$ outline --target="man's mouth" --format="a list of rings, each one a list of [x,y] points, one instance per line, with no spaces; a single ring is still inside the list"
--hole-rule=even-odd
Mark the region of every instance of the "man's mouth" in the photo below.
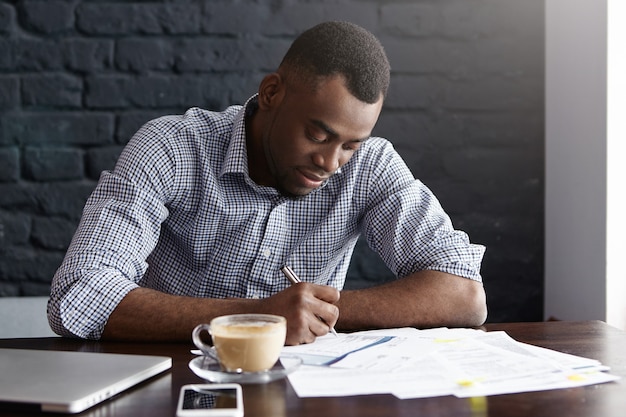
[[[326,180],[331,176],[327,175],[321,176],[311,172],[298,170],[300,177],[301,183],[308,188],[316,188],[320,186]]]

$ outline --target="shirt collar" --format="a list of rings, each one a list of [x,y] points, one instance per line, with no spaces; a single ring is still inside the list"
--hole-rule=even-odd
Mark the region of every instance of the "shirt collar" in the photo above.
[[[234,119],[231,134],[231,138],[229,146],[223,162],[222,168],[220,172],[220,177],[228,173],[242,173],[247,177],[249,177],[246,137],[246,121],[256,110],[258,106],[257,101],[257,95],[254,95],[246,101],[244,105],[237,114]]]

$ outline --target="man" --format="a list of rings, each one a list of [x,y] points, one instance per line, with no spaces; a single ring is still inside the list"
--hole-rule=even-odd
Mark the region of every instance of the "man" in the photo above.
[[[484,248],[470,243],[465,233],[453,230],[451,222],[429,190],[413,176],[388,141],[370,136],[380,113],[389,83],[389,65],[382,46],[372,34],[348,22],[327,22],[311,28],[295,40],[276,72],[264,77],[257,93],[243,106],[233,106],[220,113],[193,108],[181,116],[167,116],[148,123],[131,139],[112,172],[104,172],[85,209],[78,229],[64,261],[54,277],[48,314],[51,327],[61,335],[95,339],[188,340],[193,326],[224,314],[257,312],[284,315],[288,323],[287,344],[309,343],[335,325],[338,330],[408,326],[476,326],[486,319],[485,295],[479,270]],[[399,278],[393,282],[367,289],[341,292],[352,252],[360,233]],[[290,265],[304,282],[292,286],[279,269]]]

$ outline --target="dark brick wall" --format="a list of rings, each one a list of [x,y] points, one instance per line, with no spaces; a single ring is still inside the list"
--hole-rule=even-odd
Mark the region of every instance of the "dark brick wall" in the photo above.
[[[234,103],[241,103],[254,92],[264,72],[274,70],[293,37],[303,30],[325,19],[351,20],[375,32],[386,47],[393,69],[391,90],[375,133],[392,140],[415,174],[435,191],[458,228],[468,231],[472,240],[488,247],[482,271],[490,305],[490,321],[537,320],[542,319],[543,277],[543,60],[543,0],[309,0],[125,1],[26,0],[0,2],[0,296],[44,295],[76,227],[84,203],[102,170],[112,168],[120,150],[140,125],[151,118],[197,106],[218,110]],[[389,272],[359,243],[350,272],[349,287],[359,287],[389,279]]]

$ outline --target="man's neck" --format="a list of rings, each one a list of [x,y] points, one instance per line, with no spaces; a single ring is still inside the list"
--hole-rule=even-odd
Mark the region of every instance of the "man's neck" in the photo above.
[[[260,185],[267,186],[273,185],[273,179],[269,172],[269,169],[266,161],[262,138],[262,134],[263,116],[257,109],[246,112],[246,118],[245,122],[246,132],[246,143],[248,162],[248,169],[250,178],[256,183]]]

